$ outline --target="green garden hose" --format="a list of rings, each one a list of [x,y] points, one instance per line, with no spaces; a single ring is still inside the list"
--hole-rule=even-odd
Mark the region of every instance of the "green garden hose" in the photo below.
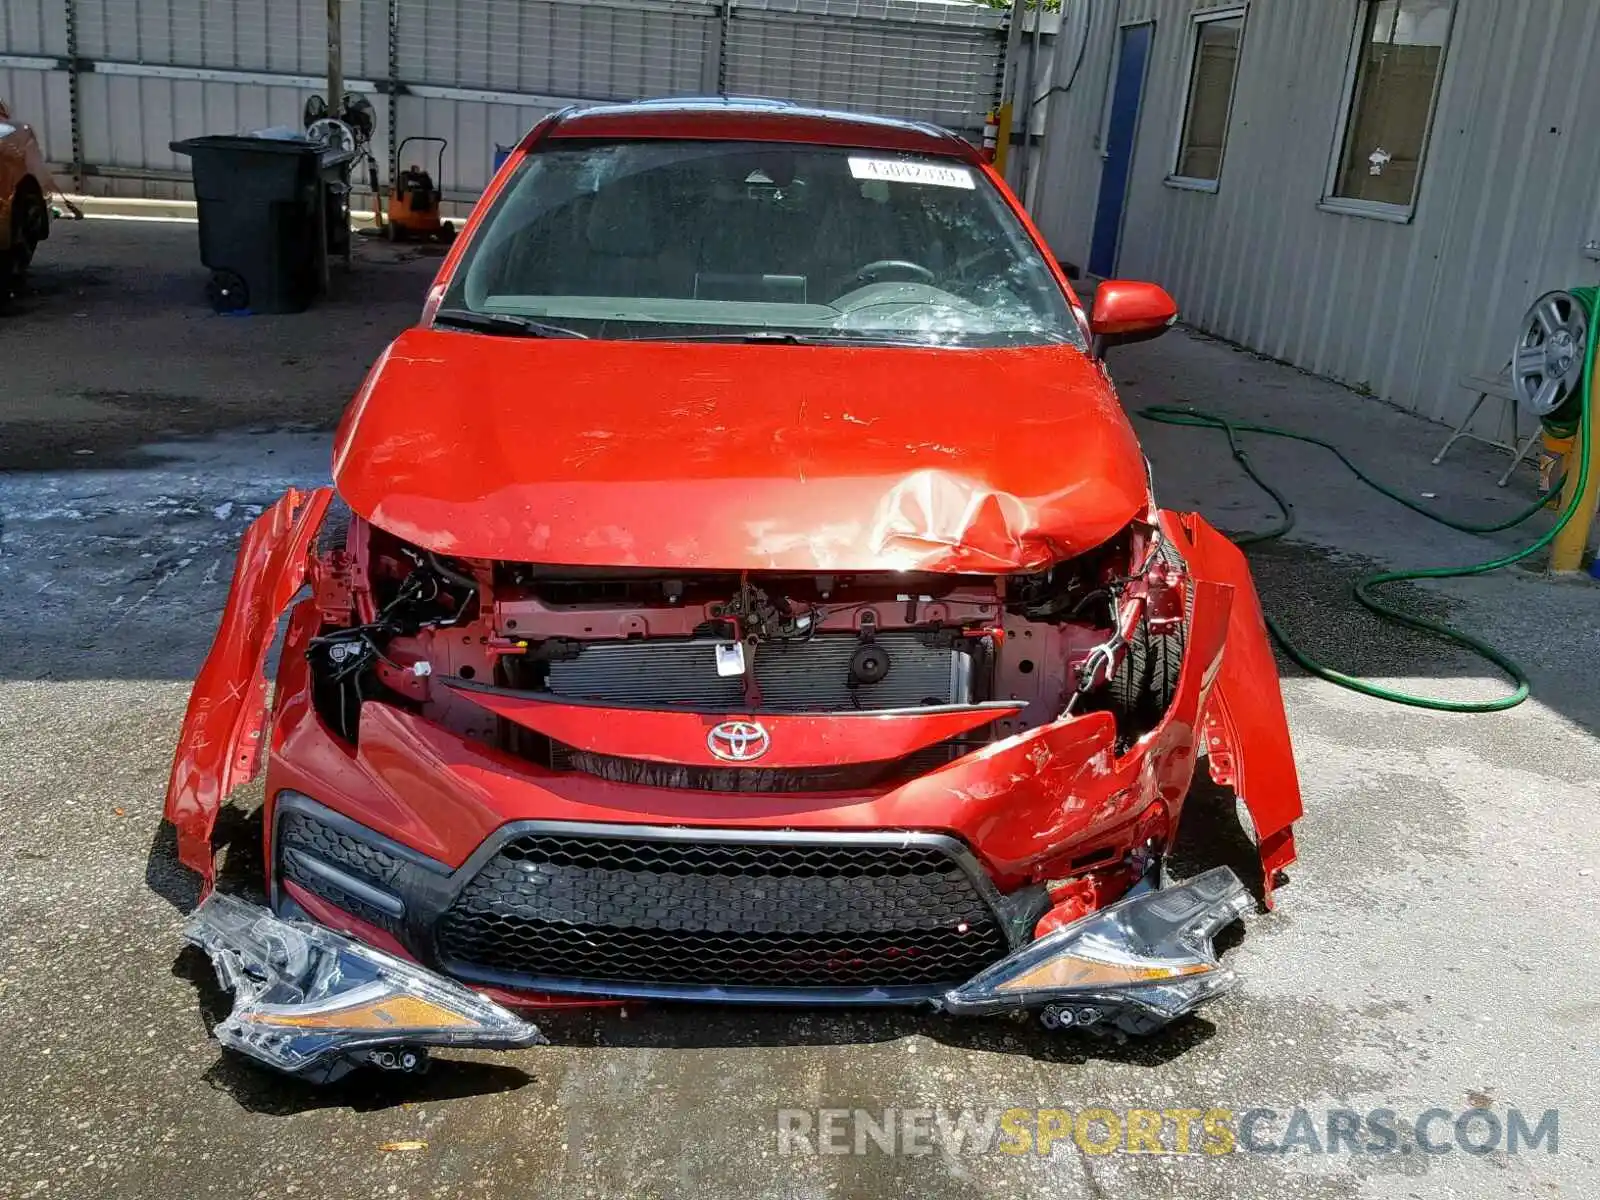
[[[1531,689],[1526,673],[1514,660],[1479,637],[1449,625],[1406,612],[1373,595],[1375,589],[1396,582],[1478,576],[1521,562],[1547,547],[1575,515],[1585,492],[1590,469],[1588,426],[1591,419],[1590,388],[1600,336],[1599,288],[1571,289],[1589,314],[1587,349],[1581,383],[1581,413],[1576,431],[1579,448],[1578,480],[1573,500],[1549,530],[1523,549],[1483,562],[1460,567],[1424,568],[1367,574],[1355,580],[1352,592],[1359,603],[1381,617],[1456,643],[1501,669],[1516,685],[1511,695],[1488,701],[1459,701],[1416,695],[1391,689],[1339,671],[1318,661],[1294,644],[1270,615],[1265,618],[1269,631],[1288,656],[1304,670],[1335,685],[1380,699],[1427,710],[1461,713],[1499,712],[1515,707],[1527,698]],[[1489,525],[1458,521],[1433,511],[1368,476],[1338,448],[1325,439],[1273,426],[1235,420],[1199,409],[1160,405],[1140,409],[1136,415],[1158,423],[1223,431],[1233,456],[1250,479],[1275,502],[1281,516],[1273,528],[1234,536],[1236,544],[1246,546],[1280,538],[1294,528],[1293,508],[1280,491],[1259,474],[1243,450],[1240,434],[1258,434],[1306,442],[1328,450],[1363,483],[1430,520],[1459,531],[1482,535],[1510,529],[1532,518],[1563,486],[1559,483],[1530,507],[1507,520]]]

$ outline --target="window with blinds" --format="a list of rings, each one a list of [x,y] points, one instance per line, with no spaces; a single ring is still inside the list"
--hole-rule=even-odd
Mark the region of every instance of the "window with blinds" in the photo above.
[[[1187,99],[1174,172],[1174,179],[1215,184],[1220,178],[1244,27],[1243,11],[1223,14],[1197,14],[1194,25],[1194,44]]]
[[[1415,202],[1453,14],[1454,0],[1365,0],[1352,65],[1348,107],[1332,191],[1333,199],[1409,208]]]

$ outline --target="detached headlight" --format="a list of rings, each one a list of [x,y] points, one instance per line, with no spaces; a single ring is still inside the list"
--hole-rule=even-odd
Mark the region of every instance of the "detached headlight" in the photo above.
[[[943,1008],[961,1016],[1021,1008],[1045,1008],[1047,1025],[1092,1024],[1107,1020],[1128,1032],[1147,1033],[1233,986],[1237,977],[1219,962],[1211,945],[1214,934],[1249,909],[1253,900],[1231,870],[1220,866],[1172,889],[1139,893],[1039,939],[944,996]]]
[[[538,1029],[495,1003],[449,979],[322,927],[282,920],[265,909],[215,892],[192,914],[183,931],[187,941],[207,951],[222,987],[234,994],[233,1010],[213,1031],[220,1043],[278,1069],[317,1082],[331,1082],[363,1062],[390,1069],[419,1070],[426,1064],[425,1046],[508,1048],[543,1043]]]

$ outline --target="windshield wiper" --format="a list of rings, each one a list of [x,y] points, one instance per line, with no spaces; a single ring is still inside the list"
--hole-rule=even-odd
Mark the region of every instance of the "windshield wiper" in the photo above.
[[[510,313],[488,313],[458,308],[440,309],[434,316],[435,324],[504,336],[510,336],[587,339],[589,335],[569,328]]]
[[[745,331],[731,331],[691,334],[687,333],[665,334],[654,334],[625,340],[637,341],[761,343],[766,342],[784,344],[805,344],[813,340],[811,336],[778,330],[757,329]]]
[[[750,331],[697,334],[668,334],[629,339],[635,341],[760,343],[796,345],[872,345],[922,348],[937,347],[939,343],[903,337],[845,333],[834,331],[811,333],[759,329]]]

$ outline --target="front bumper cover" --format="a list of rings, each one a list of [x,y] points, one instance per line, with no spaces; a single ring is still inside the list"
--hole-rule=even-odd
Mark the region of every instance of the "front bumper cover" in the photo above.
[[[1128,754],[1116,755],[1114,723],[1103,711],[1072,716],[1019,734],[895,788],[850,792],[834,804],[806,803],[806,819],[797,823],[795,801],[780,793],[742,796],[735,823],[752,828],[942,829],[962,838],[1007,886],[1059,876],[1046,859],[1071,858],[1118,843],[1131,850],[1144,813],[1177,825],[1202,746],[1211,776],[1242,799],[1259,849],[1263,897],[1270,908],[1278,874],[1294,860],[1293,824],[1302,810],[1272,651],[1241,552],[1198,517],[1162,511],[1163,530],[1187,559],[1195,584],[1193,619],[1178,692],[1163,724]],[[573,821],[613,820],[664,826],[717,824],[722,806],[676,789],[617,784],[590,775],[544,770],[395,705],[373,700],[364,705],[355,752],[329,734],[314,711],[304,650],[326,617],[315,596],[293,609],[281,662],[271,737],[269,793],[289,789],[333,801],[339,811],[439,861],[458,864],[505,823],[531,818]],[[180,859],[212,883],[211,829],[225,796],[254,775],[266,756],[266,684],[260,673],[280,616],[308,577],[308,549],[332,497],[327,488],[302,496],[293,492],[259,519],[244,540],[222,624],[191,696],[169,782],[165,812],[177,830]]]
[[[454,980],[319,926],[284,919],[230,896],[213,894],[189,918],[183,936],[210,956],[222,986],[234,994],[233,1011],[213,1029],[220,1043],[276,1069],[318,1083],[332,1082],[360,1064],[413,1072],[425,1067],[427,1046],[509,1049],[546,1042],[536,1027]],[[1223,866],[1165,891],[1147,888],[1031,943],[933,1002],[952,1016],[978,1016],[1023,1009],[1040,1010],[1046,1027],[1098,1026],[1147,1035],[1232,987],[1237,978],[1216,959],[1211,937],[1251,907],[1251,897],[1231,870]]]

